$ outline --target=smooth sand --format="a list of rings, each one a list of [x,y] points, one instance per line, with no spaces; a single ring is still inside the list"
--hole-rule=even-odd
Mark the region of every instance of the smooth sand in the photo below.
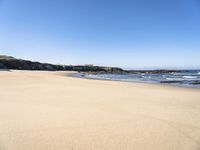
[[[53,72],[21,71],[0,71],[0,150],[200,150],[200,90],[166,86],[134,83],[127,83],[111,81],[102,81],[67,77],[63,76],[64,73]]]

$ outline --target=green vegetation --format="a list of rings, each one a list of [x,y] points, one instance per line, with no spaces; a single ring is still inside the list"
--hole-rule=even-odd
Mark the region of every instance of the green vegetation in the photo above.
[[[106,67],[87,65],[81,65],[77,66],[67,65],[56,65],[45,63],[35,62],[27,60],[19,59],[17,59],[11,56],[0,55],[0,69],[8,69],[25,70],[42,70],[57,71],[61,71],[68,70],[72,71],[89,72],[96,72],[113,73],[121,73],[125,72],[123,69],[115,67]]]

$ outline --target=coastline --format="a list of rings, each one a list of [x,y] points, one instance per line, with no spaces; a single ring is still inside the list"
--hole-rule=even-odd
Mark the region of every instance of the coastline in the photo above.
[[[108,81],[120,82],[125,83],[134,83],[132,84],[137,83],[135,84],[139,83],[138,84],[150,85],[148,84],[153,85],[165,86],[170,87],[176,87],[180,88],[193,89],[200,90],[200,87],[196,87],[188,86],[178,85],[166,83],[153,82],[137,81],[129,81],[121,80],[115,79],[117,80],[111,79],[106,79],[96,78],[92,78],[84,76],[84,77],[79,75],[81,74],[77,72],[72,72],[74,73],[66,74],[62,74],[65,75],[67,77],[78,78],[92,80]]]
[[[20,150],[24,149],[35,150],[52,150],[56,149],[63,150],[74,150],[78,149],[97,150],[107,149],[112,150],[130,149],[147,150],[175,150],[179,149],[184,150],[196,150],[200,148],[199,142],[200,140],[200,91],[197,89],[155,84],[139,83],[84,79],[82,78],[66,77],[66,74],[72,74],[76,72],[64,71],[60,72],[38,71],[21,71],[11,70],[10,72],[6,71],[0,71],[0,78],[0,149],[5,150]]]

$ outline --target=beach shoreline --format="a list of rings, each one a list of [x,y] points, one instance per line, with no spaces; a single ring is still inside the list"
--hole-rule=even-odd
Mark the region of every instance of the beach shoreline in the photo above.
[[[177,85],[165,83],[153,82],[137,81],[129,81],[119,80],[115,79],[117,80],[108,79],[92,78],[84,76],[79,75],[82,73],[77,72],[73,71],[75,72],[65,74],[61,74],[67,77],[77,78],[84,79],[92,80],[107,81],[121,82],[124,83],[131,83],[135,84],[133,83],[139,84],[150,85],[148,84],[153,85],[165,86],[170,87],[176,87],[180,88],[193,89],[200,90],[200,87],[185,86],[181,85]]]
[[[200,90],[191,88],[179,87],[169,85],[165,85],[141,83],[136,83],[102,80],[95,80],[65,76],[75,73],[70,71],[53,72],[47,71],[26,71],[12,70],[10,71],[0,71],[0,149],[3,150],[37,150],[53,150],[57,149],[62,150],[86,150],[100,150],[104,149],[115,150],[127,150],[131,149],[144,150],[175,150],[179,149],[184,150],[196,150],[200,148]]]

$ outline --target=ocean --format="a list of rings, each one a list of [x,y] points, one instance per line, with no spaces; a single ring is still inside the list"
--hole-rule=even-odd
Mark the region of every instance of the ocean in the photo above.
[[[148,73],[150,72],[144,73],[136,73],[118,74],[112,74],[107,73],[105,74],[99,73],[93,74],[85,73],[81,73],[74,75],[77,77],[88,78],[93,79],[108,80],[121,81],[132,82],[136,82],[151,83],[166,84],[180,86],[198,88],[200,88],[200,70],[183,70],[181,71],[177,71],[166,73]]]

